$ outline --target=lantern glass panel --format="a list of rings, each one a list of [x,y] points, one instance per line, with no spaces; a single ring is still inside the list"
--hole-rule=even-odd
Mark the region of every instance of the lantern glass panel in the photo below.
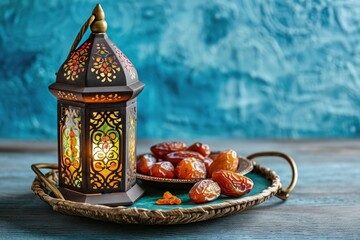
[[[60,160],[61,174],[60,179],[62,179],[63,183],[68,186],[74,188],[81,188],[82,182],[82,166],[80,156],[80,148],[81,116],[81,111],[79,107],[65,106],[61,105],[60,110],[60,125],[59,127],[62,147],[61,148],[61,162]]]
[[[122,177],[122,171],[123,167],[121,159],[121,148],[123,139],[122,126],[122,119],[120,115],[120,111],[115,111],[97,112],[95,111],[91,113],[90,124],[91,153],[90,176],[90,188],[94,190],[119,189],[121,187]]]
[[[129,172],[127,173],[128,177],[128,187],[132,186],[136,181],[136,102],[133,103],[133,104],[129,106],[128,111],[129,112],[128,117],[129,118],[128,125],[128,129],[127,133],[128,139],[128,146],[129,152],[128,150],[129,168]]]

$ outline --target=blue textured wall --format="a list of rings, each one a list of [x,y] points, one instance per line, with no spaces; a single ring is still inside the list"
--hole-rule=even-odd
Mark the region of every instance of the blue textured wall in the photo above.
[[[296,1],[276,0],[267,1],[239,0],[208,1],[204,0],[123,0],[119,1],[101,1],[107,17],[109,36],[134,63],[146,88],[139,97],[139,137],[203,137],[207,136],[254,137],[360,137],[360,4],[358,0],[340,1],[322,0],[312,1],[300,0]],[[47,86],[55,80],[55,73],[65,58],[72,42],[80,27],[90,14],[97,1],[81,0],[0,0],[0,138],[56,138],[56,100],[47,90]]]

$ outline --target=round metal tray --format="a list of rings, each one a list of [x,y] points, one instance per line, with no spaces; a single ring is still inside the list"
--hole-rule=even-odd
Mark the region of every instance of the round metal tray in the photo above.
[[[275,172],[258,164],[254,163],[254,169],[249,175],[254,181],[254,188],[249,194],[239,198],[221,198],[213,202],[205,204],[195,204],[190,201],[187,196],[186,191],[174,193],[180,194],[183,201],[182,205],[160,206],[155,204],[155,199],[161,198],[161,194],[155,188],[153,193],[148,189],[149,193],[133,205],[128,207],[123,206],[111,207],[100,205],[94,205],[66,200],[62,196],[56,189],[58,173],[56,164],[35,164],[31,167],[37,175],[33,182],[32,187],[33,192],[42,200],[50,205],[54,211],[60,212],[65,214],[86,217],[98,220],[114,222],[124,224],[182,224],[208,220],[225,216],[246,210],[265,201],[275,195],[285,201],[296,184],[297,178],[297,169],[294,160],[285,154],[276,152],[265,152],[254,154],[247,157],[250,160],[256,157],[276,156],[284,158],[289,162],[293,173],[292,180],[288,188],[285,189],[281,188],[280,178]],[[42,168],[52,168],[52,170],[44,175],[39,169]],[[143,202],[147,202],[144,206]]]

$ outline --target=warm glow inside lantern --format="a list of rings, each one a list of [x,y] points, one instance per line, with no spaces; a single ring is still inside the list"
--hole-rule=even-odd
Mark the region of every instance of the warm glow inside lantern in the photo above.
[[[136,139],[137,95],[142,91],[144,84],[139,81],[137,73],[133,65],[128,59],[105,34],[107,26],[104,13],[99,3],[95,8],[92,15],[83,27],[68,57],[57,73],[56,82],[49,86],[50,92],[58,98],[58,136],[59,158],[59,182],[60,190],[66,199],[94,204],[117,205],[130,205],[143,194],[143,190],[136,184]],[[89,38],[79,47],[75,49],[86,29],[85,25],[90,23],[91,33]]]

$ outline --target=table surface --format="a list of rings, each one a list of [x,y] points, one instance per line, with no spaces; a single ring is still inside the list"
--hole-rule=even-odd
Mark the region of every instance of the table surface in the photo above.
[[[21,142],[22,148],[12,147],[14,144],[0,142],[0,239],[96,239],[133,239],[152,238],[161,239],[165,238],[174,239],[246,239],[286,239],[309,238],[313,239],[326,238],[360,239],[360,139],[345,140],[231,140],[205,140],[214,149],[223,150],[231,148],[246,156],[255,152],[271,150],[284,152],[292,156],[297,163],[299,176],[297,185],[286,202],[274,197],[262,204],[241,213],[209,221],[183,225],[165,226],[122,225],[97,221],[79,217],[63,215],[52,211],[48,205],[37,198],[31,191],[30,187],[35,175],[30,169],[30,164],[43,162],[56,163],[57,157],[55,143]],[[283,186],[287,186],[291,177],[291,169],[284,160],[275,158],[263,158],[256,161],[272,169],[280,175]],[[138,153],[147,152],[149,147],[160,140],[138,141]]]

